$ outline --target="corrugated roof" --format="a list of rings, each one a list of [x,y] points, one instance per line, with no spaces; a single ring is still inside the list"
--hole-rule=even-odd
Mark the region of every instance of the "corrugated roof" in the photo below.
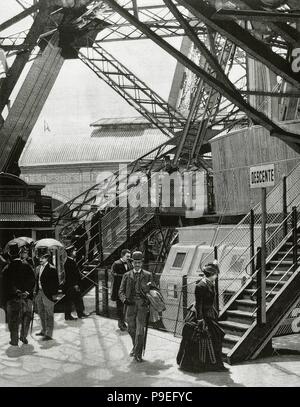
[[[147,119],[141,116],[137,117],[133,117],[113,118],[103,118],[95,122],[90,124],[91,127],[106,126],[114,126],[127,125],[131,126],[140,125],[147,125],[148,127],[152,127],[152,126]]]
[[[139,128],[127,130],[121,129],[106,129],[102,127],[93,131],[91,137],[74,136],[66,139],[62,138],[48,137],[45,139],[44,137],[30,138],[24,149],[19,161],[20,167],[56,165],[63,165],[80,163],[119,162],[131,162],[155,148],[157,146],[167,141],[167,137],[159,130],[155,128]]]
[[[0,214],[0,222],[43,222],[47,222],[47,221],[42,219],[36,215],[16,214]]]

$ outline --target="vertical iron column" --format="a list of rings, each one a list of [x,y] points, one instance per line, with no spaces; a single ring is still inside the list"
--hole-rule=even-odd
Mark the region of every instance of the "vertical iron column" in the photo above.
[[[293,234],[292,232],[293,240],[293,272],[295,272],[298,266],[298,240],[297,221],[297,208],[295,205],[292,209],[292,220]]]
[[[287,178],[288,177],[284,176],[282,181],[283,183],[283,216],[285,220],[286,218],[288,213],[287,208]],[[286,219],[284,222],[284,236],[286,236],[288,232],[287,221]]]
[[[257,308],[257,321],[260,326],[266,323],[266,224],[267,220],[266,205],[266,188],[262,188],[261,191],[262,196],[261,201],[262,214],[261,227],[261,266],[258,272],[257,281],[258,285]]]
[[[100,302],[99,291],[99,272],[96,268],[95,273],[94,279],[95,285],[95,309],[96,315],[100,315],[100,307],[99,300]],[[102,292],[103,290],[103,283],[102,285]]]
[[[185,276],[182,276],[182,303],[183,315],[183,319],[185,319],[187,312],[187,275],[183,275]]]
[[[250,250],[251,268],[251,275],[253,275],[255,271],[255,256],[254,237],[254,211],[255,210],[251,209],[250,214]]]
[[[217,274],[217,277],[215,281],[215,285],[216,299],[216,306],[218,313],[219,311],[219,277]],[[218,247],[216,246],[214,246],[214,257],[217,262],[218,260]]]

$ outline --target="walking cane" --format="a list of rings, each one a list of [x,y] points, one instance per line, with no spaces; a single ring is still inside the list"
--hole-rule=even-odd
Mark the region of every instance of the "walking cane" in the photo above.
[[[146,347],[147,337],[149,321],[150,313],[150,309],[149,307],[146,318],[146,322],[144,334],[143,351],[143,355],[144,357]]]
[[[35,296],[33,296],[32,307],[32,312],[30,324],[30,336],[32,336],[33,325],[35,310],[34,312],[35,300]]]

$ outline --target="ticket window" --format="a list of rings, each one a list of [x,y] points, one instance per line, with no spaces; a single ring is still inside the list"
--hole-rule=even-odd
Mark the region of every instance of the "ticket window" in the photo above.
[[[182,269],[183,267],[187,252],[177,252],[173,263],[172,268]]]

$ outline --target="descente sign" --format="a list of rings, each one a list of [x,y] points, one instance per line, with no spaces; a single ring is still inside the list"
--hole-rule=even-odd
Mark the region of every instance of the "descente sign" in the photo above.
[[[252,167],[250,167],[250,188],[260,188],[271,187],[275,185],[275,173],[274,164],[269,164],[265,165],[258,166]]]

